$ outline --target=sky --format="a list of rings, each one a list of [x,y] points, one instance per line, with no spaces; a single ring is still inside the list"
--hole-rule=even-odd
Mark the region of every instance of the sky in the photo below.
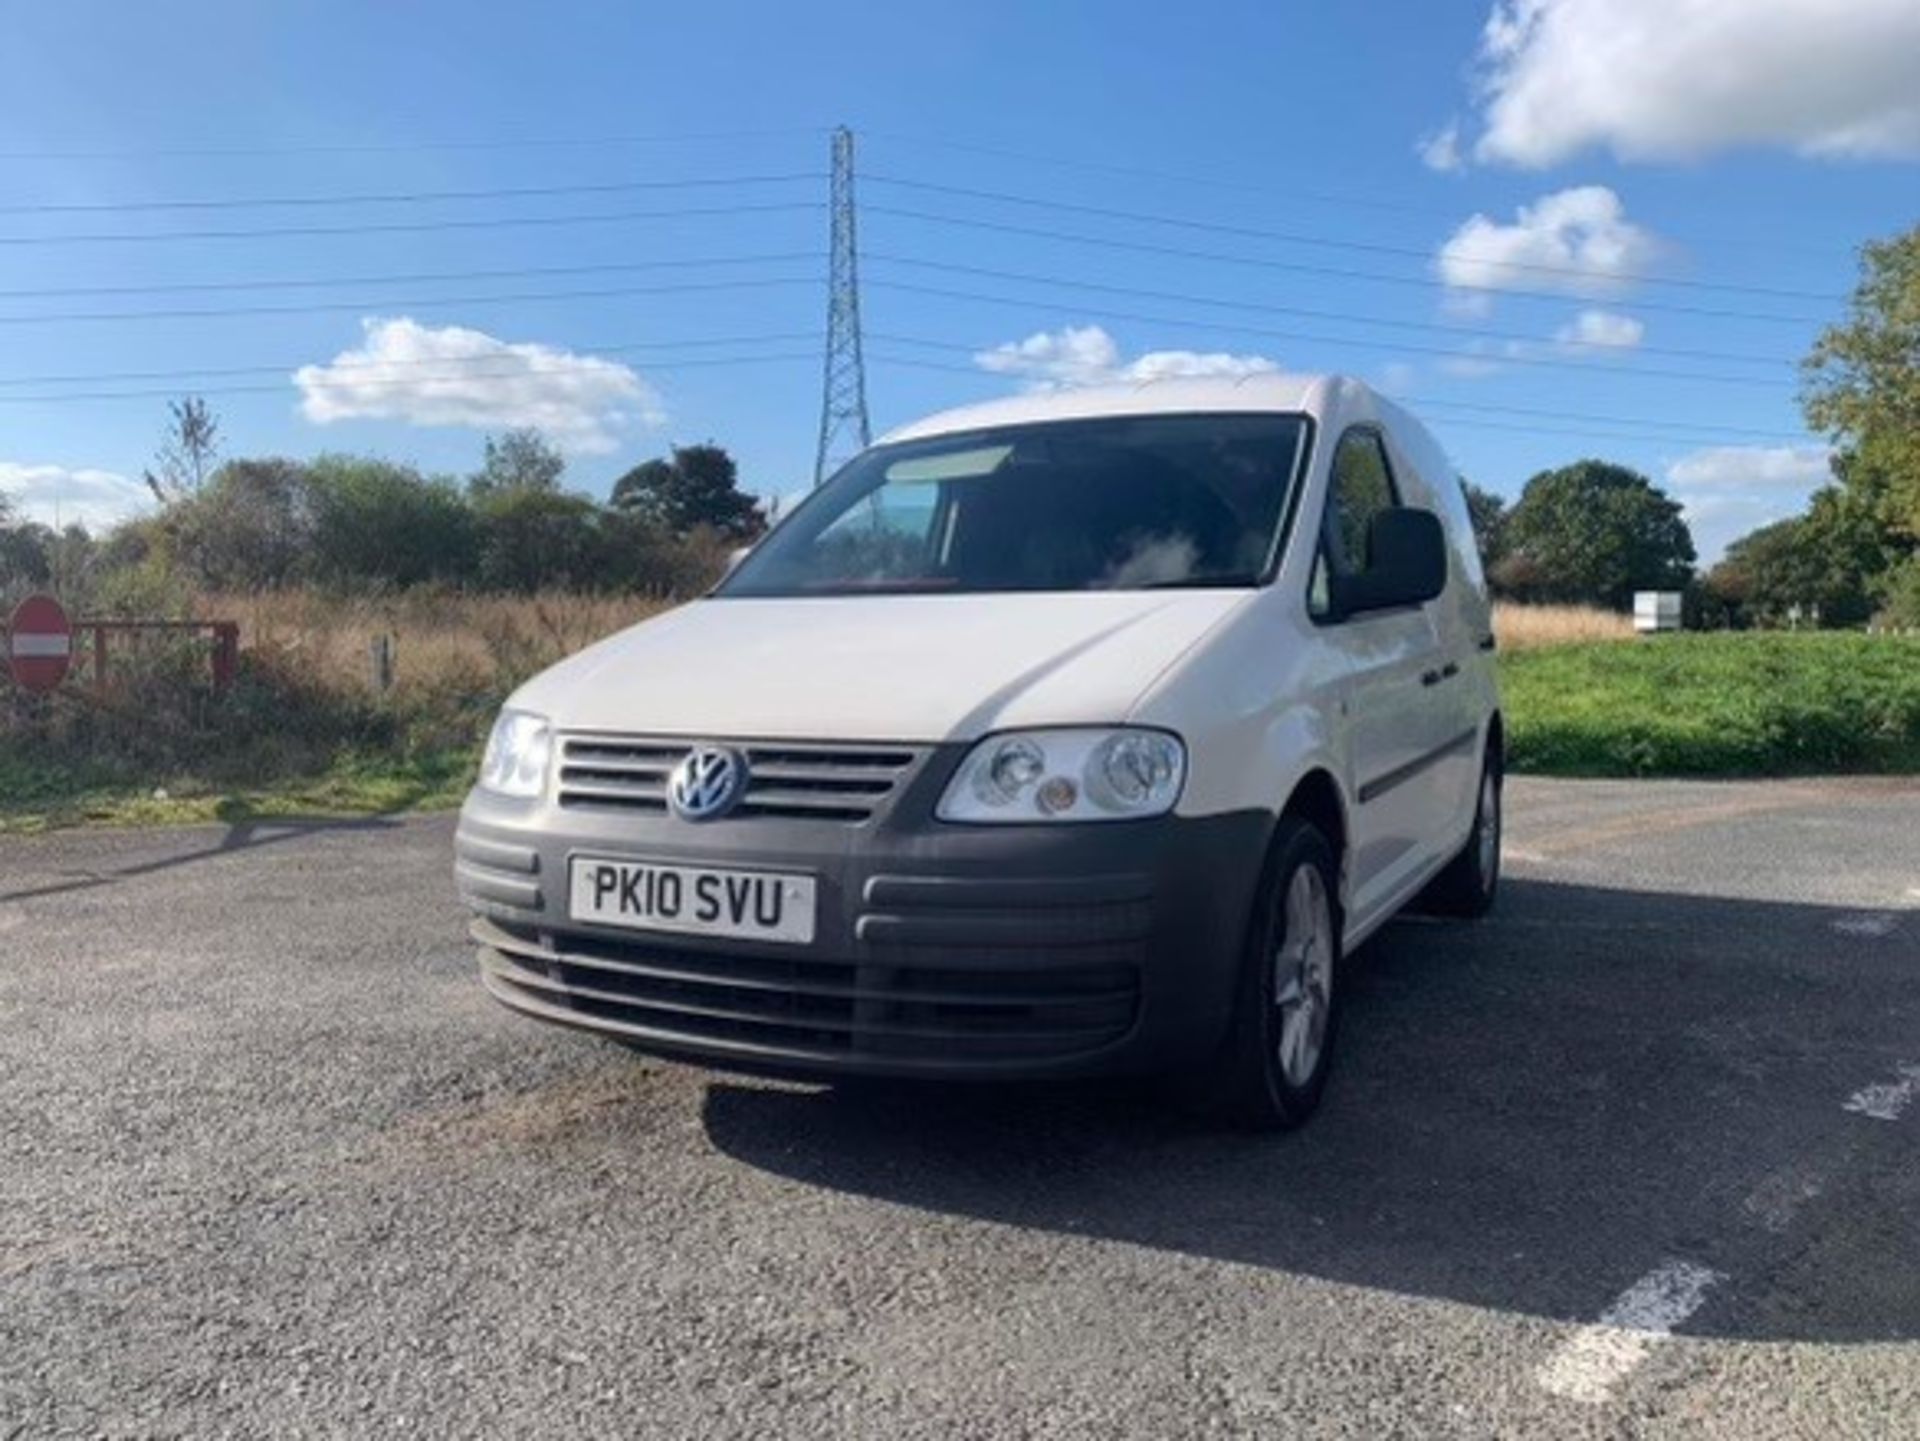
[[[1753,526],[1793,513],[1826,474],[1826,448],[1800,422],[1797,361],[1846,304],[1861,243],[1920,221],[1920,5],[1913,0],[1293,0],[1180,8],[1141,3],[675,4],[174,0],[166,6],[0,0],[0,490],[36,520],[104,525],[139,510],[169,396],[205,395],[230,455],[374,453],[454,475],[476,468],[487,433],[535,424],[567,452],[568,484],[593,494],[669,444],[716,440],[737,455],[747,489],[791,496],[810,482],[820,410],[829,128],[854,131],[862,312],[874,434],[932,410],[1026,388],[1272,368],[1353,373],[1408,401],[1474,481],[1510,497],[1537,471],[1594,455],[1635,466],[1683,500],[1704,559]]]

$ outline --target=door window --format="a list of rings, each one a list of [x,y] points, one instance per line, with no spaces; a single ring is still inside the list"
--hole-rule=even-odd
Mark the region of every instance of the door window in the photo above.
[[[1368,568],[1367,535],[1375,515],[1398,504],[1380,434],[1372,430],[1356,428],[1345,433],[1334,454],[1323,526],[1309,591],[1309,612],[1319,617],[1328,614],[1329,573],[1350,576],[1363,573]]]

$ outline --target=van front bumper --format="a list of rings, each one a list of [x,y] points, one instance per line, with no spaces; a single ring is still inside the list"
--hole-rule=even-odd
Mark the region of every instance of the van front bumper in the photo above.
[[[737,1068],[793,1074],[1011,1078],[1150,1072],[1200,1062],[1224,1039],[1249,912],[1272,822],[1264,811],[1126,822],[995,827],[946,824],[932,819],[932,784],[911,786],[899,805],[863,825],[755,818],[692,824],[667,815],[599,814],[505,801],[477,790],[461,811],[455,877],[471,910],[484,985],[504,1004],[539,1019],[599,1032],[645,1051]],[[573,920],[568,913],[569,863],[574,854],[810,874],[817,879],[815,938],[807,944],[648,934]]]

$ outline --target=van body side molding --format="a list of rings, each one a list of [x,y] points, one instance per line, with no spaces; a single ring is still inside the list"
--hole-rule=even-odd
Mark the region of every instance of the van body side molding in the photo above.
[[[1435,748],[1396,768],[1362,784],[1358,791],[1358,802],[1365,804],[1394,789],[1455,752],[1471,747],[1478,739],[1478,728],[1470,728]]]

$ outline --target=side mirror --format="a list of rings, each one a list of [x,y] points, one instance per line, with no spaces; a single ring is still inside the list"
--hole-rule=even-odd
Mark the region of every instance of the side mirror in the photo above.
[[[1329,597],[1335,615],[1342,617],[1369,611],[1419,605],[1443,593],[1449,569],[1444,529],[1434,513],[1396,506],[1375,514],[1368,528],[1368,568],[1359,575],[1329,577]]]

